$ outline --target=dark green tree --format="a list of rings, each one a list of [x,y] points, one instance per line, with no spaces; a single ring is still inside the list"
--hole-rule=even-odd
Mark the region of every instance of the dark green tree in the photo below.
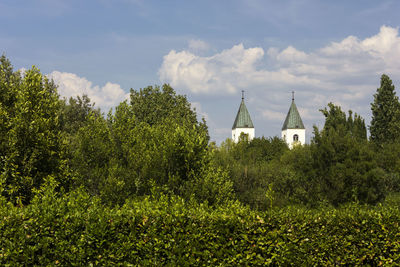
[[[315,128],[311,147],[312,151],[313,167],[314,174],[310,175],[314,181],[314,187],[318,189],[313,192],[319,192],[316,199],[326,201],[335,206],[351,201],[357,201],[361,203],[375,204],[380,201],[385,197],[385,190],[383,180],[385,173],[378,165],[376,161],[374,152],[368,144],[366,140],[363,141],[352,136],[351,131],[343,135],[344,130],[340,128],[336,130],[330,129],[327,131],[324,130],[320,132]]]
[[[367,141],[365,124],[363,118],[356,114],[353,118],[351,110],[347,118],[346,115],[339,106],[329,103],[327,108],[321,110],[326,119],[323,130],[321,132],[314,126],[314,137],[311,144],[314,174],[312,176],[318,189],[319,195],[317,199],[327,201],[335,206],[350,201],[358,201],[364,203],[374,204],[380,201],[385,195],[383,183],[384,171],[380,168],[375,160],[375,155]]]
[[[286,197],[290,202],[301,203],[312,206],[317,206],[324,202],[336,206],[353,201],[362,203],[375,204],[383,199],[386,193],[384,183],[385,172],[378,165],[374,151],[369,144],[366,135],[366,130],[364,121],[360,116],[349,111],[348,117],[339,107],[329,102],[328,107],[321,110],[325,117],[325,125],[321,131],[314,126],[314,135],[310,145],[299,147],[287,152],[280,160],[283,164],[282,168],[289,167],[295,174],[287,176],[274,184],[284,185],[288,189],[281,193],[277,187],[276,189],[281,195],[286,191]]]
[[[376,94],[374,94],[374,101],[375,102],[371,103],[372,117],[370,129],[370,135],[371,140],[376,144],[380,145],[384,143],[388,143],[393,142],[398,140],[400,135],[400,105],[398,97],[396,95],[395,88],[391,80],[387,75],[383,74],[381,77],[380,87],[377,90]]]
[[[278,180],[290,172],[278,167],[279,164],[272,163],[272,161],[277,160],[288,150],[286,143],[281,139],[277,137],[269,138],[261,137],[248,141],[247,138],[240,138],[238,143],[234,143],[230,138],[221,144],[219,148],[215,149],[213,156],[213,160],[215,164],[229,171],[229,176],[233,184],[234,192],[236,196],[241,202],[249,205],[254,208],[260,209],[264,209],[268,208],[268,204],[266,196],[266,191],[270,183]],[[276,203],[283,203],[277,199]]]
[[[70,161],[72,168],[77,174],[76,176],[78,177],[76,181],[78,186],[83,185],[91,195],[100,195],[102,191],[104,183],[108,176],[108,170],[112,156],[111,134],[106,120],[95,112],[88,113],[87,121],[83,127],[79,128],[70,145],[72,157]]]
[[[326,107],[320,110],[325,117],[324,131],[327,135],[331,131],[335,132],[339,132],[343,135],[349,134],[350,136],[360,140],[367,140],[367,132],[364,119],[359,115],[355,113],[353,118],[353,113],[350,109],[348,112],[348,116],[342,111],[340,106],[337,106],[332,103],[328,103],[328,108]]]

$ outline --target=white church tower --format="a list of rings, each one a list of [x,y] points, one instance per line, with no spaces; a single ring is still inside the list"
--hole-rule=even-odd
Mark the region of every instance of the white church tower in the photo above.
[[[294,101],[294,92],[292,92],[292,102],[284,123],[282,129],[282,139],[285,140],[291,150],[295,145],[299,144],[301,145],[305,144],[305,128],[301,118]]]
[[[247,134],[248,136],[248,140],[250,141],[254,138],[255,134],[255,129],[253,124],[249,113],[244,102],[244,91],[242,91],[242,100],[237,114],[232,128],[232,139],[236,144],[239,140],[239,136],[240,138],[241,133]]]

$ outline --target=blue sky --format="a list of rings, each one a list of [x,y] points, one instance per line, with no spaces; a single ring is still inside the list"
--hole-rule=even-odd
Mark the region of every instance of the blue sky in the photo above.
[[[333,102],[362,115],[370,123],[370,105],[382,73],[387,73],[398,87],[400,79],[400,38],[398,34],[400,1],[320,1],[302,0],[288,1],[232,0],[196,1],[106,0],[86,1],[62,0],[0,0],[0,52],[4,52],[16,68],[29,68],[34,64],[58,83],[60,93],[65,96],[87,93],[106,112],[126,97],[130,88],[138,89],[146,86],[168,82],[181,94],[185,94],[197,109],[198,113],[206,118],[212,139],[219,143],[231,135],[230,131],[240,102],[240,90],[246,90],[246,103],[256,128],[256,136],[269,136],[280,135],[280,129],[290,104],[292,90],[296,91],[296,102],[307,128],[308,139],[312,133],[312,125],[322,126],[323,118],[318,110]]]

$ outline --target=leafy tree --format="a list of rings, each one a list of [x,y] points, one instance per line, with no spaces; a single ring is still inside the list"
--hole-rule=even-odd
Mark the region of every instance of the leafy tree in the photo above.
[[[131,89],[130,99],[130,103],[132,107],[132,111],[138,123],[144,122],[150,125],[160,124],[164,119],[168,118],[180,123],[188,123],[194,125],[202,131],[208,130],[204,121],[199,123],[197,120],[195,111],[190,108],[190,103],[187,101],[186,96],[176,94],[173,88],[169,84],[164,84],[160,89],[159,85],[154,87],[150,86],[146,87],[137,91]]]
[[[383,74],[381,77],[381,81],[380,86],[374,96],[374,101],[375,102],[371,103],[372,117],[370,129],[371,139],[374,143],[379,145],[385,143],[389,143],[398,140],[399,135],[400,131],[400,105],[398,97],[396,95],[395,88],[391,80],[387,75]]]
[[[328,103],[329,110],[326,108],[320,110],[325,117],[324,131],[327,135],[331,130],[339,132],[343,135],[348,134],[356,139],[365,140],[367,139],[367,132],[364,119],[356,113],[355,113],[353,118],[353,112],[349,109],[348,116],[342,111],[340,107],[335,105],[332,103]]]
[[[0,58],[0,160],[3,161],[6,155],[8,147],[8,138],[7,136],[12,126],[10,123],[10,119],[15,113],[15,103],[17,100],[17,94],[21,81],[21,77],[19,73],[13,71],[13,68],[9,60],[3,55]]]
[[[357,201],[361,203],[375,204],[383,199],[385,195],[383,180],[385,173],[378,165],[375,159],[374,151],[370,147],[366,141],[360,141],[353,137],[350,133],[343,135],[340,130],[336,131],[330,130],[327,132],[324,131],[320,132],[315,128],[313,143],[312,142],[313,167],[316,173],[315,180],[319,187],[319,199],[325,200],[331,204],[336,206],[351,201]]]
[[[65,99],[61,102],[60,113],[60,124],[62,128],[63,132],[68,133],[66,134],[72,135],[76,134],[81,127],[87,125],[89,116],[92,111],[100,116],[100,110],[94,108],[94,104],[91,102],[90,98],[86,95],[82,95],[75,98],[71,97],[69,98],[68,103]]]
[[[34,67],[22,76],[17,72],[13,72],[11,65],[4,55],[1,59],[0,76],[0,127],[1,131],[0,160],[0,183],[2,187],[2,194],[12,201],[25,204],[29,202],[33,195],[34,191],[39,189],[46,179],[56,177],[61,186],[66,186],[69,182],[63,172],[63,159],[64,149],[61,142],[58,112],[60,104],[55,85],[43,75]]]
[[[364,203],[375,204],[383,199],[385,195],[383,181],[384,171],[380,168],[375,160],[375,156],[374,152],[368,144],[366,137],[366,129],[364,121],[361,117],[355,114],[354,119],[350,110],[349,115],[346,119],[346,114],[342,112],[340,107],[329,103],[329,111],[326,107],[322,112],[326,118],[324,127],[321,132],[314,126],[314,137],[312,141],[313,168],[315,172],[314,178],[319,187],[319,199],[323,199],[334,205],[338,205],[346,202],[355,200]]]
[[[314,145],[305,144],[301,146],[296,146],[292,149],[287,151],[280,159],[279,163],[275,168],[283,174],[275,177],[273,190],[276,191],[280,198],[287,203],[296,204],[300,203],[310,206],[316,206],[323,202],[323,198],[321,195],[320,182],[317,169],[314,162]]]
[[[198,122],[194,111],[190,109],[190,104],[184,96],[176,95],[174,90],[165,84],[162,90],[158,87],[148,87],[137,92],[131,89],[131,105],[126,100],[117,106],[114,114],[109,113],[106,120],[92,112],[89,118],[90,123],[79,130],[76,139],[76,152],[73,162],[79,172],[81,183],[88,188],[91,194],[100,195],[104,201],[114,204],[122,204],[128,197],[148,195],[160,190],[168,194],[175,194],[215,204],[231,196],[230,190],[232,187],[226,174],[223,170],[211,165],[210,152],[208,145],[209,136],[205,122]]]
[[[94,112],[90,112],[88,118],[87,124],[79,129],[75,137],[75,142],[71,143],[72,147],[72,155],[71,164],[74,171],[77,172],[78,179],[76,181],[78,185],[83,185],[91,195],[99,195],[102,191],[102,187],[108,176],[108,169],[112,154],[111,137],[109,128],[105,119]]]

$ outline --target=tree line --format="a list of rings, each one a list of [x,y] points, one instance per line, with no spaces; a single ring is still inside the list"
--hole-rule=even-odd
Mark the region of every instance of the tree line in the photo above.
[[[9,60],[3,55],[0,59],[0,190],[2,198],[16,205],[28,205],[34,197],[50,188],[61,195],[79,188],[100,199],[106,205],[122,205],[129,199],[139,199],[149,196],[156,198],[161,195],[178,196],[189,201],[217,205],[237,200],[255,209],[265,209],[290,205],[302,205],[311,206],[330,205],[337,206],[347,202],[375,204],[383,200],[388,192],[399,191],[400,153],[400,104],[391,80],[387,75],[382,75],[380,85],[371,104],[372,116],[369,139],[363,117],[350,111],[346,114],[340,107],[330,103],[321,111],[325,118],[325,126],[321,129],[315,127],[311,143],[290,150],[280,138],[256,138],[250,141],[244,135],[237,144],[228,139],[219,146],[210,141],[206,122],[198,120],[186,97],[178,94],[167,84],[130,91],[130,99],[119,104],[114,111],[105,115],[85,95],[67,99],[61,99],[57,92],[57,86],[35,67],[23,73],[14,70]]]

